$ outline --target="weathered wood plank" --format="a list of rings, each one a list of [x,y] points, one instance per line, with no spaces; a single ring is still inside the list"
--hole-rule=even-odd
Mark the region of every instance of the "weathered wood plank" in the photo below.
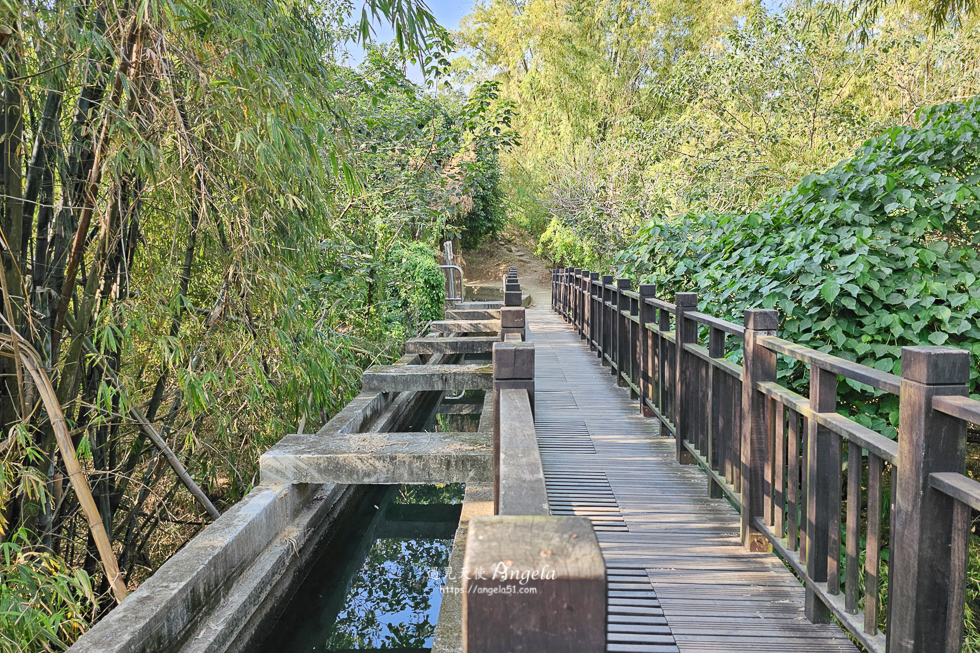
[[[525,390],[500,390],[500,460],[499,515],[549,515],[548,497],[528,394]]]

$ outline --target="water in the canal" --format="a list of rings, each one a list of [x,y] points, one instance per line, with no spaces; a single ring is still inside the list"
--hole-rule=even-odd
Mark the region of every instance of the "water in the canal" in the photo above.
[[[337,527],[342,529],[315,561],[260,649],[267,653],[307,653],[325,651],[430,651],[442,598],[441,591],[460,514],[464,488],[462,484],[384,486],[368,487],[353,517]],[[476,431],[485,393],[473,390],[454,397],[432,396],[403,428],[413,431]]]
[[[441,588],[459,518],[463,493],[462,484],[382,486],[366,495],[354,524],[349,525],[340,545],[331,547],[314,563],[309,575],[297,591],[264,644],[266,653],[306,653],[316,651],[427,651],[431,648],[442,597]]]

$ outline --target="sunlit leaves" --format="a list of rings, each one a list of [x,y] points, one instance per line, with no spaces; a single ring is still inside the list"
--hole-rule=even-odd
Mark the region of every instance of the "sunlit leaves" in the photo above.
[[[32,542],[35,538],[34,534],[22,529],[0,544],[0,616],[0,650],[4,653],[20,653],[25,650],[62,650],[86,629],[96,602],[88,575],[82,570],[72,570],[61,558],[46,552],[36,550]]]
[[[797,186],[746,214],[690,213],[677,220],[657,220],[646,224],[638,242],[620,259],[625,269],[660,285],[665,297],[673,291],[699,291],[704,310],[738,319],[742,309],[758,306],[778,308],[783,312],[780,332],[787,338],[814,348],[825,347],[876,369],[897,372],[901,346],[919,344],[970,346],[980,337],[980,290],[974,284],[980,272],[980,256],[971,239],[980,227],[977,170],[980,158],[980,96],[966,101],[932,107],[920,113],[921,127],[894,128],[867,142],[854,157],[825,172],[804,177]],[[857,407],[869,399],[854,391],[845,400]],[[980,389],[980,366],[974,365],[972,387]]]

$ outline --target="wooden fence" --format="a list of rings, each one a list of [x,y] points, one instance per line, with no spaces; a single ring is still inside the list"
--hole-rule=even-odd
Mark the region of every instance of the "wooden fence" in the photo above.
[[[741,326],[698,311],[697,293],[677,293],[672,303],[656,297],[655,288],[575,268],[553,270],[552,307],[571,323],[639,403],[644,415],[656,417],[676,439],[678,461],[697,464],[709,475],[711,496],[726,496],[741,513],[741,538],[747,548],[777,552],[806,585],[806,615],[814,623],[835,619],[872,652],[960,652],[962,645],[972,510],[980,510],[980,484],[964,475],[967,425],[980,423],[980,402],[967,397],[971,363],[968,352],[947,347],[904,347],[900,377],[778,338],[778,311],[747,310]],[[892,440],[837,412],[837,384],[842,377],[900,397],[899,439]],[[803,362],[809,374],[809,398],[776,383],[777,356]],[[742,340],[742,366],[726,358],[726,339]]]

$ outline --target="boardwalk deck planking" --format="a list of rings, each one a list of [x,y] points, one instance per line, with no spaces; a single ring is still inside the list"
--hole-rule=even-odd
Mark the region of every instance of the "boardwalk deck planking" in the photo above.
[[[677,464],[674,439],[660,437],[656,420],[642,417],[627,388],[620,388],[573,328],[543,305],[528,311],[528,340],[534,342],[536,354],[536,423],[552,513],[587,516],[592,519],[605,557],[609,582],[607,650],[658,653],[704,653],[720,651],[857,651],[836,624],[811,624],[804,616],[804,588],[774,554],[747,552],[739,538],[739,515],[725,499],[709,499],[707,478],[696,466]]]

